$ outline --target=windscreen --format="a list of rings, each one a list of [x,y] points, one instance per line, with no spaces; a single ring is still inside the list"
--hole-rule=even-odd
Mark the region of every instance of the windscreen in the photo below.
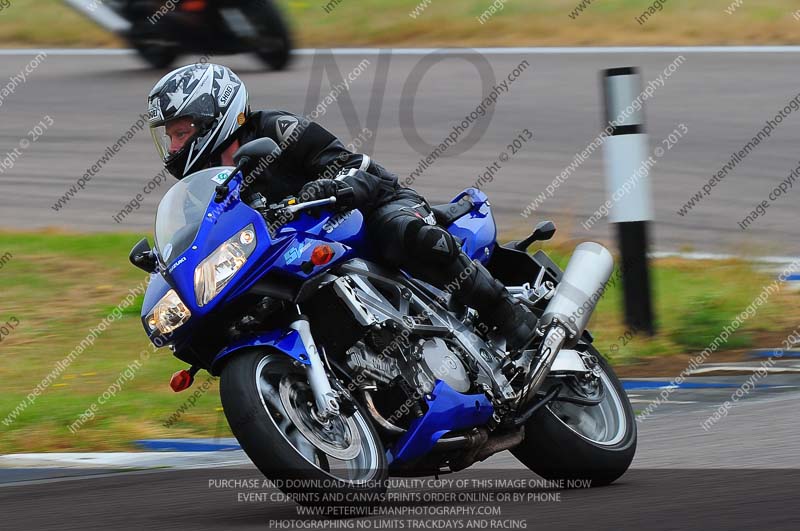
[[[155,245],[165,264],[169,264],[188,249],[198,232],[208,206],[215,194],[216,186],[222,183],[233,168],[225,167],[216,167],[197,172],[179,181],[165,194],[158,207],[155,223]]]

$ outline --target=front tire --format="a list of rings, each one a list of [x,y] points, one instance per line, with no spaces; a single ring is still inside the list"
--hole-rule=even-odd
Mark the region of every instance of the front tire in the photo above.
[[[381,503],[386,490],[387,466],[384,448],[372,425],[358,404],[350,417],[340,416],[321,424],[313,413],[313,397],[307,381],[304,367],[284,354],[272,351],[254,350],[233,356],[222,371],[220,386],[222,405],[231,430],[248,456],[264,475],[286,494],[300,504],[329,506],[348,505],[374,506]]]
[[[535,473],[546,479],[557,480],[588,480],[591,486],[602,486],[612,483],[626,472],[634,457],[637,441],[637,431],[633,410],[621,383],[606,359],[590,345],[588,352],[594,355],[602,372],[601,380],[606,388],[604,404],[594,406],[580,406],[572,403],[554,402],[540,408],[525,424],[525,440],[511,451],[513,455]],[[592,412],[591,408],[600,408]]]

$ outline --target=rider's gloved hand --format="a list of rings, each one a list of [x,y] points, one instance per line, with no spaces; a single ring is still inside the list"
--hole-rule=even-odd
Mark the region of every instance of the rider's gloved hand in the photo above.
[[[348,208],[346,201],[342,201],[343,197],[339,198],[338,193],[341,189],[348,188],[347,184],[341,180],[327,179],[318,179],[305,184],[300,191],[298,197],[299,201],[303,202],[329,198],[333,196],[339,199],[336,204],[337,208]]]

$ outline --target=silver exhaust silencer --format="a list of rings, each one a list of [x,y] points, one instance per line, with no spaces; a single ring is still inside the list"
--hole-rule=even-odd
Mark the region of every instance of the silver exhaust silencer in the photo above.
[[[570,259],[563,276],[541,318],[538,327],[543,330],[549,328],[554,322],[562,325],[566,330],[565,347],[571,347],[576,344],[586,327],[597,303],[604,293],[606,285],[613,271],[613,258],[608,250],[601,245],[593,242],[585,242],[577,246]]]
[[[556,358],[563,347],[572,347],[578,342],[586,327],[597,303],[604,293],[606,284],[613,272],[613,258],[608,250],[598,243],[586,242],[577,246],[571,257],[563,276],[541,318],[538,327],[544,334],[536,359],[536,366],[528,372],[528,378],[519,396],[519,407],[524,406],[530,402],[546,378]]]

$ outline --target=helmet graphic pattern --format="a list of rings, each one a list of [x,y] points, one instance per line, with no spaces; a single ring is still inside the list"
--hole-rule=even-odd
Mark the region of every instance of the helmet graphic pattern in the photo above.
[[[164,155],[164,161],[171,173],[179,178],[203,168],[211,158],[217,155],[240,126],[238,115],[247,112],[248,96],[243,82],[227,67],[214,64],[193,64],[176,69],[165,76],[154,86],[148,97],[148,120],[151,128],[159,127],[176,118],[191,117],[200,132],[193,142],[175,153]]]

